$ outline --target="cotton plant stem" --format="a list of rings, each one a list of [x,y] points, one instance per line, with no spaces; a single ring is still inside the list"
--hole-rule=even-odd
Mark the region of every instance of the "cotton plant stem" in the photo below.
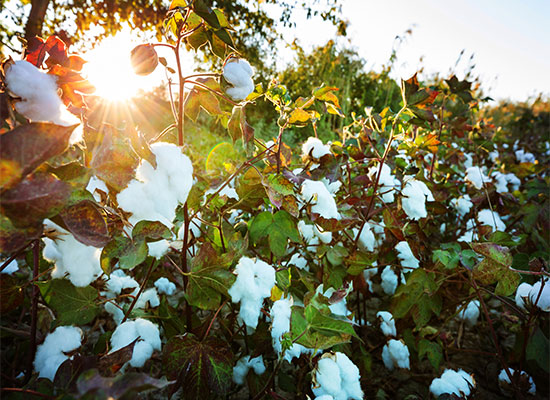
[[[152,270],[153,270],[157,260],[154,257],[151,263],[144,279],[137,294],[133,300],[128,310],[125,314],[123,319],[122,319],[121,323],[125,322],[135,306],[136,303],[143,291],[150,277]]]
[[[31,245],[35,242],[33,240],[26,245],[11,256],[0,266],[0,272],[2,271],[14,260],[24,251]]]
[[[25,381],[28,382],[32,375],[33,367],[33,363],[36,351],[37,315],[39,289],[35,282],[32,289],[31,308],[31,315],[30,338],[28,362]],[[38,239],[33,241],[33,280],[35,280],[39,274],[40,245],[40,241]]]

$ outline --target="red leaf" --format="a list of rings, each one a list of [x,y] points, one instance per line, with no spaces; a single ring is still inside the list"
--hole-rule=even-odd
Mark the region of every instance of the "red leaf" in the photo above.
[[[105,220],[100,212],[93,202],[88,200],[83,200],[63,210],[60,215],[67,228],[74,236],[80,242],[88,246],[103,247],[110,241],[109,231]]]

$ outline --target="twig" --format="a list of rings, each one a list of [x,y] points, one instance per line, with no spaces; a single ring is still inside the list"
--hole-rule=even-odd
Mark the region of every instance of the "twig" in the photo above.
[[[31,308],[31,316],[30,339],[28,361],[25,381],[28,382],[31,377],[33,369],[33,361],[35,356],[36,350],[37,315],[38,301],[39,289],[35,282],[32,289]],[[40,241],[37,239],[33,241],[33,281],[38,276],[39,272],[40,246]]]
[[[130,305],[130,306],[124,317],[121,322],[121,324],[125,322],[132,311],[136,303],[143,291],[149,279],[151,273],[153,269],[156,264],[156,258],[153,258],[145,277],[143,281],[137,294]]]

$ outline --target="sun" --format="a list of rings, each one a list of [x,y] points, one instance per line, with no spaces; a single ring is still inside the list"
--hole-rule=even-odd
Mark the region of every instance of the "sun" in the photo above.
[[[112,101],[121,101],[128,100],[135,96],[140,89],[145,90],[149,90],[160,83],[160,79],[158,75],[154,74],[147,76],[139,76],[134,73],[130,63],[130,52],[137,45],[142,43],[133,39],[130,30],[123,30],[116,35],[105,39],[93,49],[86,53],[84,57],[88,62],[84,67],[84,73],[88,79],[96,88],[96,95]]]

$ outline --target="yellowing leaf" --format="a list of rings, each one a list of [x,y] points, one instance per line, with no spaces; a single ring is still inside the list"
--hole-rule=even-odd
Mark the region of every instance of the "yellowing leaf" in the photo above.
[[[311,115],[307,112],[300,108],[296,108],[298,109],[293,110],[288,121],[290,124],[301,123],[306,123],[311,119]]]

